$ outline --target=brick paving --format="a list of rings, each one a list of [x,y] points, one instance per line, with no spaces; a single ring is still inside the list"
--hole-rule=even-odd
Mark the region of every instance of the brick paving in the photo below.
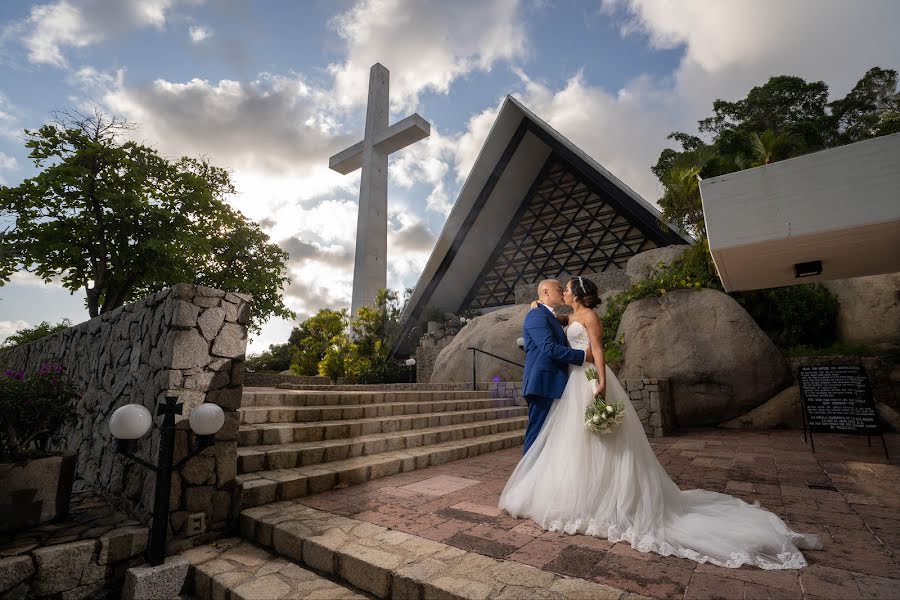
[[[520,449],[510,449],[330,491],[296,500],[306,506],[405,532],[493,558],[527,564],[552,573],[589,580],[642,595],[661,598],[793,598],[900,598],[900,436],[892,434],[887,439],[894,460],[886,461],[877,437],[869,448],[863,436],[816,435],[816,455],[810,452],[798,431],[755,432],[699,430],[650,441],[662,464],[682,489],[701,488],[728,493],[750,502],[757,501],[783,518],[795,530],[820,534],[825,548],[805,553],[811,566],[799,571],[765,571],[754,568],[728,569],[677,558],[635,552],[626,542],[612,544],[603,539],[543,531],[529,519],[514,519],[496,508],[501,490],[520,457]],[[833,489],[816,489],[809,486],[828,486]]]

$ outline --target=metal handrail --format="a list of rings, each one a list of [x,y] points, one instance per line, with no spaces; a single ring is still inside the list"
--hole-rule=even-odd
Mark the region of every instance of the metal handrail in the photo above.
[[[511,360],[476,347],[468,347],[468,349],[473,351],[472,373],[473,375],[473,390],[477,389],[476,361],[477,353],[481,353],[517,366],[524,368],[523,364]]]

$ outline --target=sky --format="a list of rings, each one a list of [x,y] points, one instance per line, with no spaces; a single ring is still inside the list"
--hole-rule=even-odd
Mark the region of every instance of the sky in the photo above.
[[[132,135],[169,157],[202,156],[230,171],[238,192],[228,200],[290,254],[285,301],[301,320],[320,309],[350,306],[359,173],[340,175],[327,169],[328,157],[362,139],[369,68],[378,61],[391,70],[391,123],[416,111],[432,124],[430,137],[391,156],[389,172],[388,286],[396,290],[414,286],[505,96],[510,93],[652,203],[661,193],[651,169],[672,130],[696,132],[696,122],[709,114],[715,98],[736,100],[773,75],[786,74],[828,82],[832,97],[842,97],[870,67],[900,68],[900,2],[893,0],[453,0],[243,0],[59,0],[47,2],[0,2],[0,185],[15,185],[36,173],[24,147],[22,132],[48,122],[52,111],[96,106],[139,125]],[[87,319],[83,296],[20,271],[0,291],[0,340],[22,327],[66,317],[77,323]],[[250,353],[286,341],[294,322],[273,318],[250,341]]]

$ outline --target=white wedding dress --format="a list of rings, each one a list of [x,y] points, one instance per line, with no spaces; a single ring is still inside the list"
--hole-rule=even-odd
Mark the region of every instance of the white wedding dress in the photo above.
[[[584,429],[584,411],[592,400],[592,389],[585,375],[584,366],[572,366],[562,398],[554,402],[537,439],[515,469],[501,495],[499,506],[515,517],[529,517],[546,530],[602,537],[614,542],[626,540],[638,551],[670,555],[732,568],[747,564],[766,569],[796,569],[806,566],[806,560],[798,548],[821,548],[818,537],[795,533],[775,514],[731,496],[704,490],[681,491],[658,462],[628,396],[610,369],[606,367],[606,391],[609,404],[625,403],[626,418],[616,431],[602,436]],[[585,327],[577,322],[568,327],[567,337],[572,348],[585,349],[590,345]]]

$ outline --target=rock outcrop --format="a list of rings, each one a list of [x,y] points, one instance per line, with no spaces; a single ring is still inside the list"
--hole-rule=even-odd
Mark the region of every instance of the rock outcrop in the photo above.
[[[743,414],[768,400],[787,385],[789,373],[783,356],[750,316],[735,300],[723,293],[709,289],[677,290],[658,298],[646,298],[632,302],[625,311],[616,338],[624,337],[624,362],[618,374],[621,380],[646,377],[670,380],[675,419],[678,426],[714,425]]]

